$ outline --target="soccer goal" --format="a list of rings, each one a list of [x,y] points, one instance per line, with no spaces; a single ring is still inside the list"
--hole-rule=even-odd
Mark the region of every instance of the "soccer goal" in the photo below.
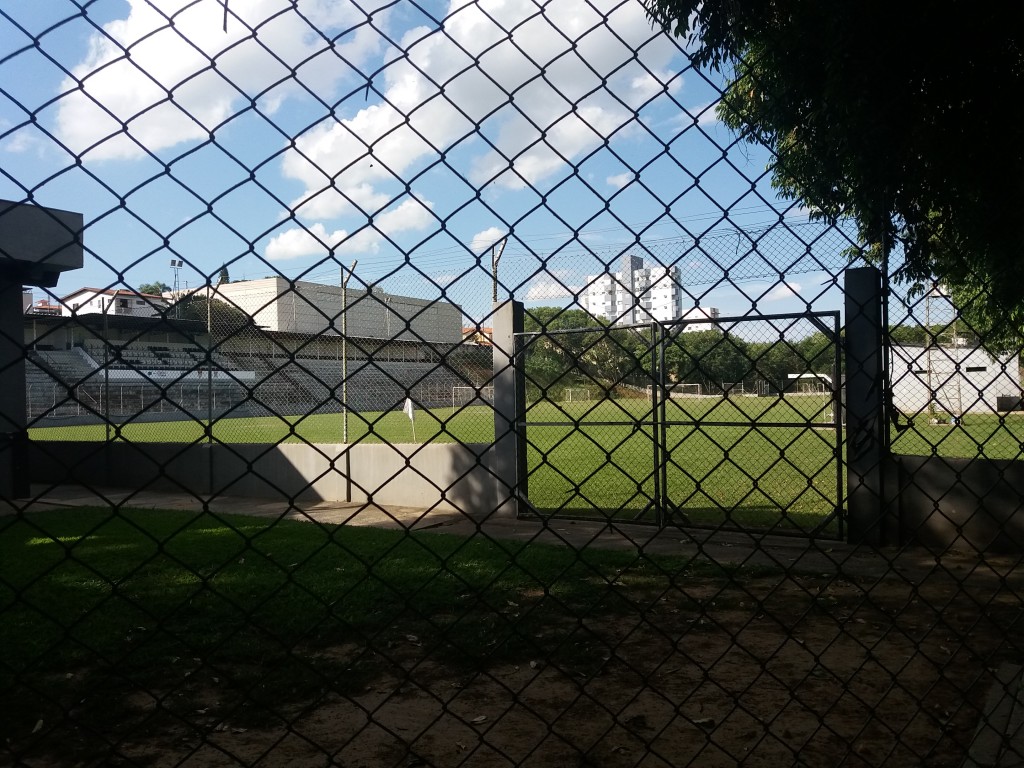
[[[563,393],[563,402],[582,402],[589,401],[594,399],[594,393],[592,389],[588,388],[566,388]]]
[[[453,386],[451,395],[452,399],[452,410],[470,405],[477,405],[492,404],[494,400],[494,390],[493,385],[484,387],[460,386]]]
[[[675,398],[684,397],[694,397],[702,395],[702,386],[698,383],[678,383],[673,385],[669,389],[669,397]]]

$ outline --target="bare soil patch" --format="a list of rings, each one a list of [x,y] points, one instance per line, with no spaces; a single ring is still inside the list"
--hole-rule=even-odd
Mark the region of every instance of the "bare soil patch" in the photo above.
[[[828,576],[772,575],[691,578],[658,595],[617,582],[590,611],[564,612],[527,637],[515,633],[530,605],[512,605],[495,620],[495,642],[483,659],[451,646],[444,629],[458,614],[435,623],[410,620],[374,637],[289,649],[292,659],[312,672],[209,665],[199,658],[173,660],[143,683],[110,669],[68,671],[62,697],[8,725],[0,764],[34,766],[295,766],[647,766],[959,766],[969,747],[996,664],[1020,655],[1004,638],[1019,635],[1020,598],[997,580],[970,589],[939,568],[922,580],[855,581]]]

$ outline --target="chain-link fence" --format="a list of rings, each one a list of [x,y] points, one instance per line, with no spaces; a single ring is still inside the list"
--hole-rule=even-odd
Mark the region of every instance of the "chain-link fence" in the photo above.
[[[0,765],[353,766],[1015,765],[1024,751],[1019,731],[1023,426],[1019,344],[972,324],[970,308],[985,298],[940,284],[901,284],[901,252],[893,250],[876,276],[850,222],[815,220],[772,188],[768,149],[740,141],[715,115],[728,78],[694,66],[685,43],[655,29],[640,2],[387,4],[212,0],[95,1],[0,6],[0,267]],[[46,269],[13,270],[34,253]]]

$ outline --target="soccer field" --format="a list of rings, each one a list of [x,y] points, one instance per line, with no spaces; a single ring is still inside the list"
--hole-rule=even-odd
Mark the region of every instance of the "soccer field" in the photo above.
[[[656,433],[650,419],[650,404],[645,398],[554,403],[545,400],[527,405],[528,501],[544,514],[654,520],[653,499],[660,497],[694,523],[717,524],[726,521],[752,526],[814,529],[843,503],[830,405],[824,395],[781,398],[677,398],[665,403],[665,425]],[[415,411],[415,428],[403,411],[349,413],[349,442],[442,442],[489,443],[493,441],[493,412],[487,405]],[[893,436],[897,452],[969,457],[1020,458],[1024,437],[1024,418],[968,416],[960,426],[920,425]],[[274,443],[281,442],[340,443],[343,432],[340,413],[304,417],[220,419],[212,427],[212,439],[226,443]],[[117,428],[95,425],[29,430],[33,440],[117,440],[190,443],[208,441],[205,422],[130,423]]]

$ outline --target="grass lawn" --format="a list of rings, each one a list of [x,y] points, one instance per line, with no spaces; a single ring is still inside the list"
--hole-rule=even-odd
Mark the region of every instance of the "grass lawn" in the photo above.
[[[529,404],[527,416],[529,500],[543,514],[653,519],[656,482],[673,508],[694,524],[733,523],[749,527],[814,530],[840,506],[835,438],[828,401],[824,396],[805,395],[784,398],[677,398],[666,403],[662,471],[656,471],[651,427],[647,423],[635,429],[636,420],[649,419],[650,403],[643,399],[557,403],[542,401]],[[957,427],[917,423],[910,429],[893,435],[893,448],[897,453],[1019,459],[1024,445],[1024,416],[1015,414],[1003,417],[968,415]],[[280,418],[221,419],[213,425],[213,438],[228,443],[307,441],[313,443],[339,442],[342,433],[341,414]],[[418,410],[415,415],[415,442],[490,443],[493,439],[493,413],[486,405],[456,409]],[[351,442],[413,442],[413,425],[403,412],[350,413],[349,432]],[[131,423],[117,428],[114,438],[134,441],[181,442],[205,440],[205,424],[198,422]],[[108,432],[103,425],[30,430],[33,439],[103,440]],[[774,426],[808,420],[821,426]]]
[[[151,682],[194,666],[193,656],[252,687],[278,680],[295,689],[322,684],[325,675],[342,691],[362,686],[365,676],[350,662],[317,656],[317,648],[349,642],[387,647],[411,636],[440,660],[473,664],[482,659],[558,657],[560,638],[547,632],[556,615],[616,610],[616,592],[607,588],[618,578],[658,594],[685,573],[725,573],[681,558],[656,558],[630,553],[565,548],[446,536],[245,517],[146,510],[82,509],[0,518],[0,646],[0,723],[37,717],[82,676],[95,680],[111,675]]]
[[[667,499],[692,523],[717,525],[725,522],[761,528],[814,529],[837,508],[835,432],[826,426],[827,400],[813,395],[780,401],[763,398],[683,398],[670,401],[666,407],[664,470],[656,479],[665,486]],[[529,499],[537,508],[587,516],[604,514],[651,519],[656,477],[650,426],[634,430],[632,419],[649,411],[650,403],[639,399],[597,403],[539,404],[530,409],[528,421],[552,424],[529,428]],[[769,425],[808,421],[821,422],[820,428]],[[579,427],[553,424],[554,422],[579,420]]]
[[[830,766],[850,755],[866,756],[858,765],[961,766],[986,695],[985,667],[1016,658],[1007,642],[1020,615],[1020,591],[1009,582],[994,596],[987,572],[973,589],[964,576],[935,567],[920,582],[895,571],[885,580],[844,571],[822,574],[820,565],[740,567],[632,552],[561,547],[243,517],[150,510],[78,508],[0,518],[0,762],[6,765],[415,765],[493,764],[582,765],[641,765],[645,755],[671,755],[674,764],[733,764],[740,753],[756,765],[792,765],[799,755]]]
[[[892,448],[895,453],[914,455],[935,455],[965,458],[982,457],[991,459],[1024,460],[1024,412],[1001,414],[965,414],[958,425],[940,424],[931,424],[925,415],[914,418],[912,425],[902,430],[893,429],[891,433]],[[907,422],[901,418],[901,423]]]

